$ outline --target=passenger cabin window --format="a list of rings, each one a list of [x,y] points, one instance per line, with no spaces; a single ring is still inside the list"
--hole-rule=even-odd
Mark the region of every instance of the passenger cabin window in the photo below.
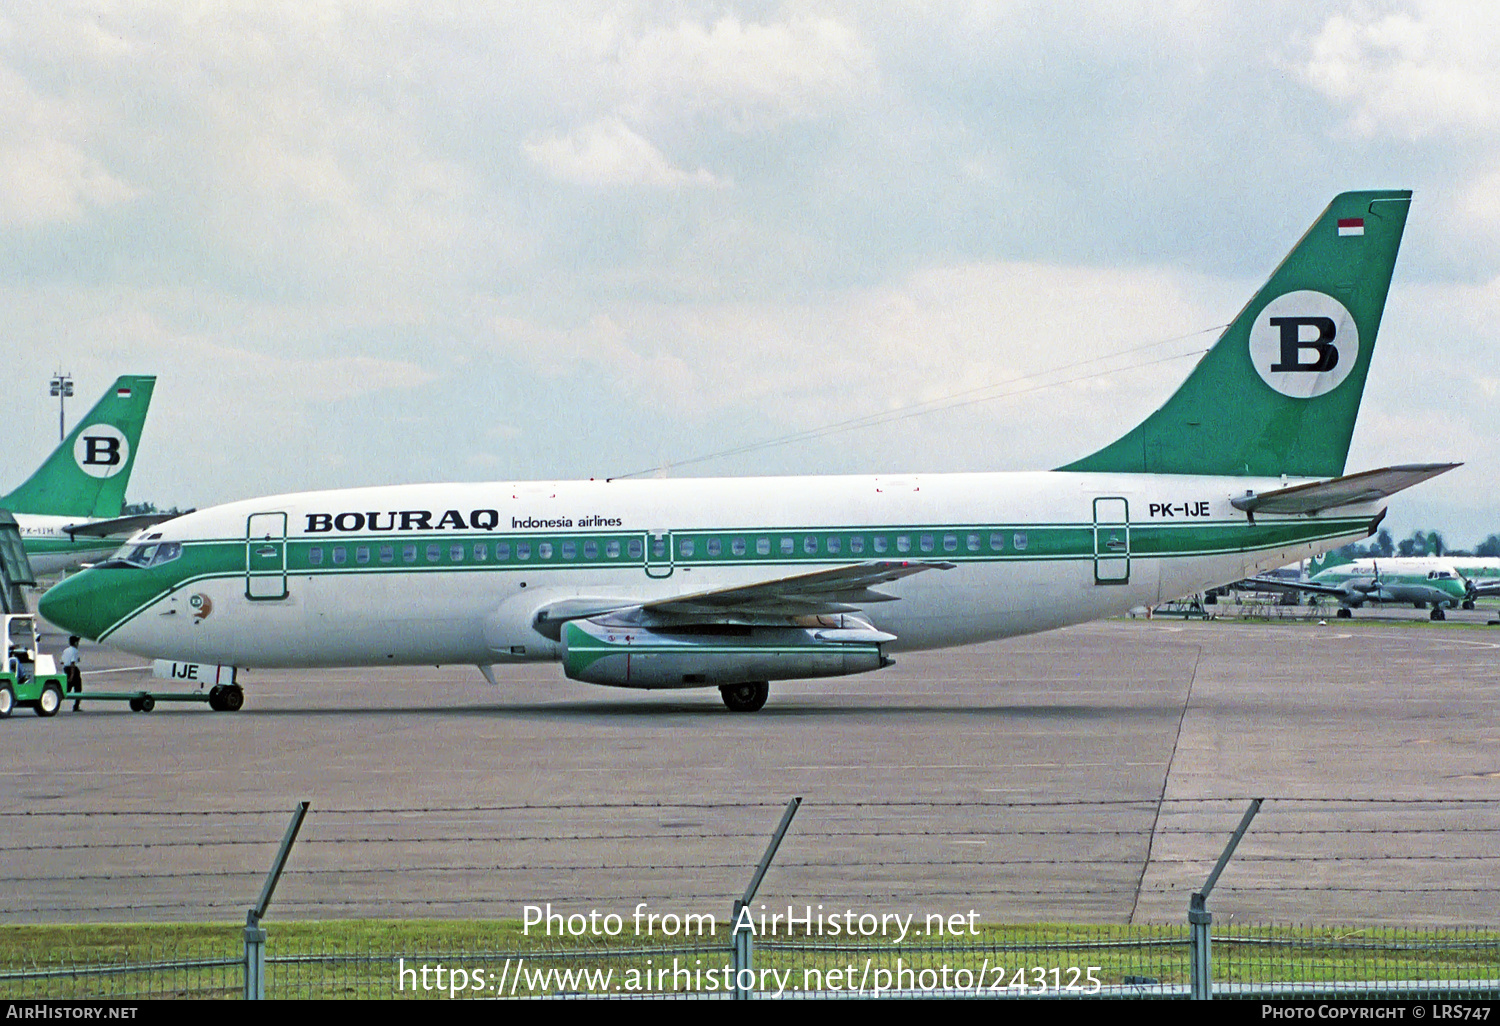
[[[441,557],[441,547],[437,544],[429,544],[426,548],[426,558],[429,563],[435,563],[440,561]]]
[[[341,565],[346,563],[347,559],[347,554],[345,546],[335,546],[332,550],[332,562],[336,565]]]
[[[324,555],[322,547],[318,546],[312,546],[308,552],[308,561],[310,565],[318,565],[322,564]]]
[[[1027,534],[1023,532],[1018,532],[1013,535],[1012,543],[1014,548],[1018,551],[1025,551],[1027,547],[1028,541]]]
[[[380,562],[386,564],[394,563],[394,547],[388,544],[380,546],[379,556]]]
[[[355,552],[356,562],[360,564],[368,564],[370,561],[370,550],[368,546],[357,546]]]
[[[416,544],[412,543],[404,544],[402,552],[403,562],[410,564],[416,562],[417,558],[418,548]]]

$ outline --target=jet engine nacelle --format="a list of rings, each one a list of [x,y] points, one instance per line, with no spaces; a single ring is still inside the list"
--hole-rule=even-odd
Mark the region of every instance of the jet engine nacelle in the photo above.
[[[881,651],[881,645],[895,637],[873,629],[845,628],[714,625],[647,628],[601,624],[588,619],[566,622],[561,632],[564,671],[569,678],[596,684],[646,689],[699,687],[757,681],[840,676],[867,672],[893,664]]]

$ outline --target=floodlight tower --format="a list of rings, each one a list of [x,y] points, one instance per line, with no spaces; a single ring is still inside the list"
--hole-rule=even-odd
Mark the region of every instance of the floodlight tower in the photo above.
[[[59,398],[59,432],[60,442],[66,438],[65,426],[65,399],[74,395],[73,382],[70,372],[66,374],[59,370],[52,378],[50,384],[50,395]]]

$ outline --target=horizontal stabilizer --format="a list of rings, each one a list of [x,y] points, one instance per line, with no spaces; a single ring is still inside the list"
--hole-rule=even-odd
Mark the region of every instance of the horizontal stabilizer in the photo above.
[[[1340,507],[1367,504],[1389,496],[1460,466],[1459,462],[1394,466],[1261,493],[1250,491],[1230,501],[1234,507],[1248,513],[1285,514],[1315,514]]]
[[[185,514],[174,512],[133,515],[69,525],[62,529],[71,537],[98,537],[127,536],[144,529]]]

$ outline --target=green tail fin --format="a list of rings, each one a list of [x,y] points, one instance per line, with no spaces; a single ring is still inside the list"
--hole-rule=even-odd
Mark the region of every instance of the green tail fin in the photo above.
[[[21,513],[95,518],[119,517],[156,379],[152,376],[121,376],[42,465],[25,483],[0,499],[0,508]]]
[[[1170,399],[1151,416],[1116,442],[1060,470],[1234,476],[1336,477],[1342,474],[1409,206],[1410,191],[1348,192],[1337,196]]]
[[[1321,571],[1353,563],[1356,557],[1350,552],[1351,546],[1346,546],[1312,557],[1309,573],[1314,575]]]

